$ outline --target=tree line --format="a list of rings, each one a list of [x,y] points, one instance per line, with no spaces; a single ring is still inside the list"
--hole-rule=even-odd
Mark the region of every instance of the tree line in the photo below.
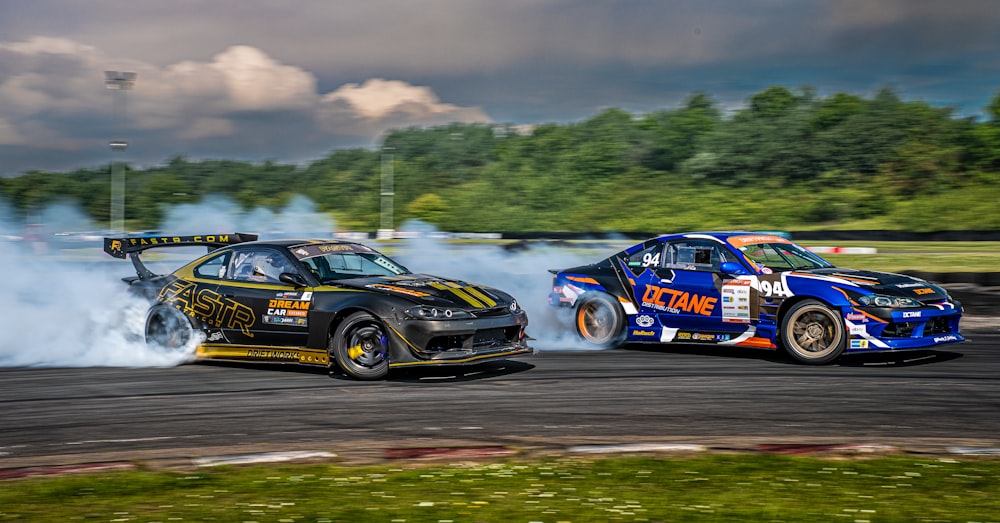
[[[818,97],[813,89],[773,86],[750,96],[742,109],[727,113],[706,93],[693,93],[681,106],[637,115],[613,107],[578,123],[537,125],[528,130],[510,125],[461,124],[391,131],[378,149],[344,148],[305,165],[225,160],[192,161],[180,155],[157,167],[127,170],[125,219],[130,229],[156,229],[169,206],[221,195],[248,209],[255,207],[282,208],[294,195],[306,195],[344,230],[376,230],[380,221],[381,176],[390,163],[394,174],[395,226],[414,218],[450,231],[670,231],[717,228],[840,228],[913,230],[1000,229],[1000,90],[985,108],[985,119],[957,115],[955,109],[902,99],[887,87],[867,97],[844,93]],[[97,224],[108,223],[110,170],[109,166],[58,173],[35,171],[0,180],[0,195],[22,216],[58,201],[72,201]]]

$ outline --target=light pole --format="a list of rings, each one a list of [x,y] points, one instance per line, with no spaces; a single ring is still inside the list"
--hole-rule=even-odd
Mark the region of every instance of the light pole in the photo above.
[[[381,201],[380,227],[376,238],[383,239],[391,239],[393,236],[394,226],[393,222],[394,218],[394,173],[393,169],[394,153],[394,147],[383,147],[381,159],[381,191],[380,193]]]
[[[112,152],[111,175],[111,197],[109,221],[110,229],[115,232],[124,232],[124,214],[125,180],[123,160],[118,157],[123,156],[128,144],[124,139],[116,139],[108,142]],[[106,70],[105,75],[105,82],[106,88],[113,91],[113,114],[116,132],[122,132],[125,113],[126,92],[132,89],[137,77],[137,73],[133,72]]]

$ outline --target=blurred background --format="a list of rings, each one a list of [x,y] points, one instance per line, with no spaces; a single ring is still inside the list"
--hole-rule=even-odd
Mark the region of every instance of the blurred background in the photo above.
[[[358,233],[375,238],[378,231],[399,231],[410,219],[447,232],[669,232],[698,229],[981,231],[1000,229],[1000,40],[1000,13],[990,2],[865,1],[559,2],[408,2],[383,0],[356,5],[306,1],[236,4],[184,0],[165,6],[110,0],[79,3],[44,0],[0,5],[0,233],[7,240],[84,243],[112,230],[183,232],[184,220],[203,227],[251,224],[262,235]],[[205,209],[231,216],[220,225],[205,221]]]

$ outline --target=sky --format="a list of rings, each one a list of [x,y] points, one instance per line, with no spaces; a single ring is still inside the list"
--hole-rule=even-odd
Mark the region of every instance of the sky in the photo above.
[[[99,168],[118,158],[140,167],[160,165],[175,157],[309,163],[345,147],[377,147],[387,130],[458,122],[530,125],[582,121],[611,106],[638,114],[680,107],[693,92],[706,92],[724,109],[738,109],[749,96],[769,86],[813,87],[821,97],[842,91],[868,97],[881,87],[892,87],[904,99],[957,108],[957,114],[976,116],[1000,90],[1000,4],[993,0],[393,0],[0,0],[0,174]],[[104,72],[110,70],[138,73],[133,89],[121,93],[106,89]],[[127,140],[127,151],[113,155],[108,145],[113,140]]]

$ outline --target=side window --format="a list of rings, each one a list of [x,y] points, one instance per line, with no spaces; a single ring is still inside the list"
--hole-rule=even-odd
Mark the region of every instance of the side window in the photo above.
[[[664,267],[685,270],[713,272],[718,270],[722,262],[735,260],[733,256],[721,246],[712,241],[704,240],[682,240],[669,243],[666,247],[664,253]]]
[[[224,278],[230,254],[231,253],[227,252],[211,258],[194,268],[194,273],[197,277],[215,279],[219,279]]]
[[[292,267],[285,256],[280,252],[270,249],[259,249],[257,250],[242,250],[234,254],[228,279],[238,281],[257,283],[280,283],[279,276],[282,272],[289,272],[293,271]]]
[[[627,260],[627,264],[629,268],[634,274],[638,275],[645,271],[646,268],[650,268],[655,269],[660,266],[662,257],[661,255],[663,247],[661,243],[657,242],[648,247],[629,256]]]

